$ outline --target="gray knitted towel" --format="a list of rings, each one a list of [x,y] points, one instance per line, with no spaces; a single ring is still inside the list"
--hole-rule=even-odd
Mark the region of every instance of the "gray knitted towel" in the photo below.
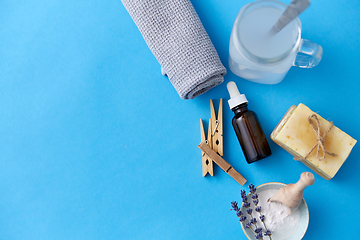
[[[222,83],[226,70],[222,64],[216,51],[195,10],[189,0],[122,0],[122,2],[140,31],[149,48],[161,66],[162,73],[167,75],[169,79],[182,99],[192,99],[214,87]]]

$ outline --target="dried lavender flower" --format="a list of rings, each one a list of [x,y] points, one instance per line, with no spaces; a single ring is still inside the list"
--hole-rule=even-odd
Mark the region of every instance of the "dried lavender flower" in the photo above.
[[[260,227],[258,228],[257,228],[253,231],[256,233],[261,233],[262,232],[262,228]]]
[[[261,211],[261,206],[257,206],[255,209],[255,211],[260,213]]]
[[[246,220],[246,216],[241,216],[239,220],[240,222],[244,222]]]
[[[239,209],[236,213],[237,217],[239,217],[243,215],[243,214]]]
[[[246,203],[244,203],[244,207],[247,208],[251,207],[250,206],[250,203],[248,202]]]
[[[251,224],[256,224],[257,222],[256,218],[253,218],[250,220]]]
[[[252,195],[252,199],[258,199],[258,194],[256,193]]]
[[[272,234],[270,230],[267,229],[264,233],[265,236],[271,236],[271,234]]]
[[[266,216],[262,215],[259,217],[262,222],[264,222],[265,218],[265,217]]]
[[[248,229],[251,228],[251,223],[247,223],[243,226]]]
[[[247,212],[250,216],[252,213],[252,209],[250,207],[248,210],[247,208]]]
[[[251,183],[249,186],[250,192],[253,194],[255,194],[256,189],[255,186]]]
[[[238,202],[234,201],[232,203],[231,201],[231,206],[233,209],[234,210],[237,212],[238,210],[239,212]],[[231,208],[230,210],[232,210]]]
[[[241,190],[241,196],[242,198],[246,198],[246,191],[245,190]]]
[[[258,205],[259,201],[259,199],[255,199],[254,201],[253,199],[253,203],[255,204],[256,207]]]
[[[262,233],[260,233],[254,237],[257,239],[263,239],[263,237]]]

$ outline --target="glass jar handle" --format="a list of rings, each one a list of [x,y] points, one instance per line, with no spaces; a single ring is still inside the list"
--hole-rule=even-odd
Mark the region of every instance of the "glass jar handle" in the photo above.
[[[294,61],[293,66],[296,66],[302,68],[311,68],[317,66],[320,61],[322,57],[323,51],[322,47],[319,45],[311,41],[305,39],[301,39],[299,50]]]

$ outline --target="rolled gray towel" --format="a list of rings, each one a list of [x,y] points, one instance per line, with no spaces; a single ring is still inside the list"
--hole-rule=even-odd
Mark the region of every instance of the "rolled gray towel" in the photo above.
[[[189,0],[122,0],[122,2],[140,31],[149,48],[161,66],[162,73],[167,75],[170,81],[182,99],[192,99],[223,82],[223,77],[226,73],[226,69],[222,64],[216,51],[195,10]]]

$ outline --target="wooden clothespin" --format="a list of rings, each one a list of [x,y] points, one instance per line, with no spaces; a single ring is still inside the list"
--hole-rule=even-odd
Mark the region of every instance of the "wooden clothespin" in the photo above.
[[[211,148],[220,155],[223,156],[223,117],[222,102],[221,98],[220,101],[218,113],[218,117],[216,117],[215,109],[212,101],[210,98],[210,102],[211,118],[209,119],[208,136],[206,140],[206,136],[202,120],[200,118],[201,137],[201,141],[204,142]],[[208,172],[213,177],[213,162],[203,151],[202,156],[203,176],[204,178]]]
[[[223,156],[223,104],[222,97],[220,100],[218,112],[218,116],[216,118],[216,115],[214,105],[212,100],[210,99],[211,119],[211,124],[212,130],[211,128],[212,136],[212,149],[216,152],[221,156]]]
[[[204,153],[206,152],[202,152],[202,159],[203,173],[203,177],[205,177],[208,172],[212,177],[213,175],[213,161]],[[204,128],[203,124],[202,119],[200,119],[201,137],[201,141],[208,145],[211,149],[212,147],[211,126],[211,119],[209,120],[208,135],[207,139],[206,140]]]
[[[245,184],[247,180],[240,174],[228,163],[222,158],[204,142],[201,142],[198,147],[211,159],[222,169],[227,173],[235,180],[240,184],[243,185]]]

